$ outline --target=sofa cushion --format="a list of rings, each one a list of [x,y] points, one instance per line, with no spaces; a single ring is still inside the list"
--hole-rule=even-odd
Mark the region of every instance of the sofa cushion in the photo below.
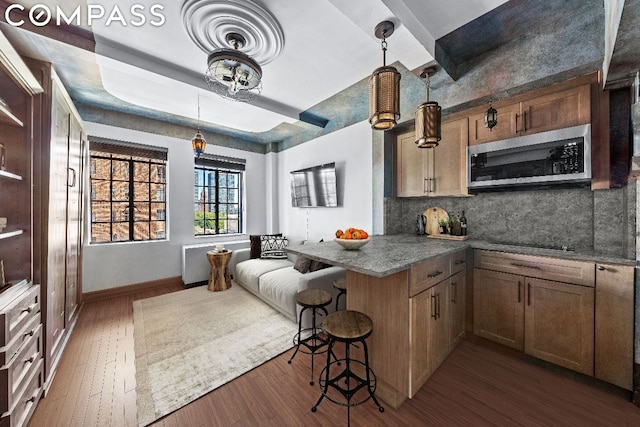
[[[264,274],[259,278],[260,295],[269,301],[290,314],[295,318],[297,315],[295,297],[297,293],[300,281],[301,274],[291,266]]]
[[[250,259],[260,258],[261,254],[261,235],[250,235]],[[283,236],[279,233],[277,234],[265,234],[271,236]]]
[[[288,245],[288,241],[286,237],[276,236],[261,236],[261,258],[263,259],[267,258],[272,259],[286,259],[287,255],[285,249]]]
[[[308,272],[310,266],[311,260],[303,256],[299,256],[296,261],[293,268],[303,274]]]
[[[259,293],[259,279],[263,274],[287,267],[292,267],[292,263],[286,259],[250,259],[239,263],[235,267],[235,280],[255,293]]]

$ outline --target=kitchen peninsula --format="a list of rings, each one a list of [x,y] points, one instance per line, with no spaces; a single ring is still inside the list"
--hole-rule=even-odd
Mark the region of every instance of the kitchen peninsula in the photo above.
[[[368,340],[371,365],[378,379],[376,394],[390,405],[396,408],[415,394],[439,364],[464,335],[464,304],[466,284],[466,269],[469,244],[463,242],[428,239],[423,236],[372,236],[369,243],[359,250],[348,251],[333,242],[288,247],[289,251],[295,254],[345,268],[347,272],[347,308],[365,313],[372,318],[374,326],[372,335]],[[455,327],[456,333],[448,333],[451,327]]]
[[[349,251],[332,242],[291,246],[287,249],[294,254],[345,268],[347,272],[347,308],[367,313],[373,320],[373,333],[368,340],[371,365],[378,379],[376,395],[395,408],[417,392],[468,331],[531,355],[631,390],[632,327],[633,311],[633,272],[635,261],[602,255],[588,250],[568,251],[493,243],[473,240],[461,241],[442,240],[413,235],[370,236],[370,242],[359,250]],[[582,322],[568,321],[568,330],[559,331],[564,337],[561,342],[570,343],[550,352],[547,343],[559,341],[543,331],[555,328],[523,330],[525,323],[530,328],[558,315],[583,316]],[[507,318],[496,317],[482,309],[473,317],[473,303],[478,309],[503,304]],[[532,284],[528,305],[521,296],[521,283]],[[540,305],[545,300],[563,302],[561,313],[553,312],[554,307]],[[516,283],[496,281],[495,277],[523,278]],[[543,321],[525,322],[525,312]],[[599,303],[594,303],[594,292],[599,292]],[[505,291],[496,298],[495,290]],[[615,307],[615,316],[608,308]],[[608,342],[614,336],[616,343]]]

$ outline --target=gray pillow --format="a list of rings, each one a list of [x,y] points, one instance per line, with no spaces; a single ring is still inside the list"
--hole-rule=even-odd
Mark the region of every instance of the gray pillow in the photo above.
[[[311,260],[307,258],[302,256],[298,256],[298,257],[293,268],[303,274],[309,271],[310,263],[311,265]]]

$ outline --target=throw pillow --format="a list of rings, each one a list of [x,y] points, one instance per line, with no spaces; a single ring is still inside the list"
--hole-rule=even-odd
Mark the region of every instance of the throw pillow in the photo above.
[[[254,259],[261,258],[261,235],[250,235],[250,259]],[[278,234],[266,235],[267,236],[283,236],[281,235],[283,234],[279,233]]]
[[[294,269],[295,269],[301,273],[304,274],[308,272],[310,266],[311,260],[307,258],[299,255],[294,265]]]
[[[319,270],[330,267],[331,265],[318,261],[313,260],[310,262],[309,271],[309,272],[313,272]]]
[[[288,246],[288,241],[286,237],[276,236],[261,236],[261,253],[260,257],[264,259],[286,259],[287,255],[284,249]]]

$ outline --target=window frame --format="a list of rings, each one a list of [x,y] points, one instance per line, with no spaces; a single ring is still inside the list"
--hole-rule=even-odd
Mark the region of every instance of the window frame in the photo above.
[[[91,213],[89,227],[90,244],[95,245],[121,243],[135,243],[167,240],[167,215],[168,203],[166,196],[168,181],[166,174],[168,162],[168,149],[111,140],[89,136],[90,190],[89,210]],[[109,240],[96,240],[94,229],[95,224],[108,224],[109,232]],[[97,177],[97,161],[105,161],[110,163],[104,172],[108,172],[108,176]],[[120,230],[114,228],[114,224],[127,224],[128,239],[119,239]],[[116,162],[125,163],[125,178],[117,178]],[[98,204],[108,204],[108,213],[103,214],[104,218],[97,218]],[[103,192],[107,199],[98,199],[97,183],[108,186],[108,190]],[[124,197],[120,200],[115,190],[118,185],[126,182],[127,187],[123,187]],[[147,196],[144,200],[136,197],[136,187],[146,189],[141,192]],[[152,195],[155,189],[157,194],[161,189],[165,197],[160,200],[153,199]],[[141,217],[140,204],[146,205],[146,217]],[[154,209],[165,212],[161,220],[157,213],[154,218]],[[141,223],[146,226],[142,237],[138,236]],[[125,203],[122,219],[118,220],[118,212]],[[163,229],[154,230],[158,223],[164,223]],[[144,173],[136,175],[136,167],[140,168]],[[158,172],[154,178],[154,170]]]
[[[200,158],[196,159],[194,167],[194,237],[224,236],[242,234],[244,233],[244,197],[245,175],[245,160],[218,156],[202,154]],[[226,187],[219,187],[221,174],[236,175],[235,186],[228,186],[229,180],[227,175]],[[212,185],[206,185],[198,180],[200,171],[205,177],[207,173],[213,173]],[[237,205],[237,219],[222,218],[222,214],[229,214],[229,207]],[[204,225],[200,234],[196,225],[198,212],[203,214]],[[229,201],[228,194],[229,190],[237,191],[237,201]],[[237,222],[237,230],[229,232],[229,221]],[[214,220],[214,227],[209,229],[205,226],[208,220]],[[227,190],[227,201],[221,200],[222,190]],[[227,232],[221,232],[220,222],[225,222]],[[206,200],[206,193],[214,196],[214,201]],[[214,212],[213,218],[207,219],[207,212]],[[214,205],[207,209],[205,205]],[[213,191],[204,189],[212,189]],[[221,209],[224,205],[225,209]]]

